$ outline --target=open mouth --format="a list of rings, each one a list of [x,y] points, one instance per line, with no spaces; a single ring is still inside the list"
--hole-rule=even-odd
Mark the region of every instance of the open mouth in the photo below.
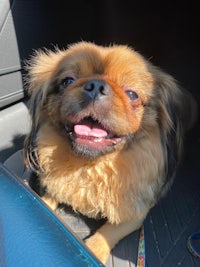
[[[116,145],[121,141],[123,137],[122,136],[118,136],[107,129],[97,120],[92,118],[93,117],[86,117],[81,120],[77,123],[73,125],[73,127],[68,128],[66,125],[65,128],[71,139],[77,147],[84,149],[104,151],[105,149],[110,148]]]

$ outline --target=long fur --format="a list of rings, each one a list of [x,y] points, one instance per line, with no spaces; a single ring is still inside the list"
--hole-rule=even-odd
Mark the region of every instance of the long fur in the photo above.
[[[46,190],[45,197],[53,199],[58,203],[63,203],[71,205],[73,209],[93,218],[100,215],[108,220],[110,224],[117,225],[131,221],[143,220],[149,211],[168,190],[174,179],[177,167],[181,159],[184,134],[193,124],[195,117],[195,104],[190,94],[181,88],[173,78],[153,65],[132,49],[126,46],[119,46],[101,47],[92,43],[80,42],[63,51],[38,51],[29,62],[28,69],[29,74],[28,78],[29,92],[31,96],[30,111],[32,119],[32,128],[25,142],[25,162],[39,175],[40,185]],[[88,155],[83,149],[79,151],[76,146],[72,144],[63,126],[71,120],[75,123],[81,118],[92,116],[117,135],[124,137],[121,143],[101,153],[95,151]],[[85,85],[89,80],[102,80],[109,88],[111,95],[101,101],[94,100],[90,102],[83,93]],[[59,90],[61,82],[66,76],[75,76],[75,81],[66,88]],[[140,99],[132,100],[127,96],[128,89],[136,92]],[[97,255],[104,262],[104,257]]]

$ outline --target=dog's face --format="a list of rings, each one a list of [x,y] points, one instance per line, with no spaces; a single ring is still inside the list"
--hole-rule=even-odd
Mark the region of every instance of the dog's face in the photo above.
[[[128,49],[123,47],[103,49],[92,45],[81,45],[70,48],[61,59],[56,66],[52,76],[48,82],[48,86],[45,90],[45,99],[42,112],[47,120],[71,143],[73,148],[76,152],[88,157],[98,156],[113,150],[125,143],[137,132],[144,120],[144,111],[152,93],[153,85],[153,79],[143,61],[139,56]],[[153,109],[145,115],[147,122],[156,120],[156,115]]]
[[[118,46],[102,47],[89,43],[81,42],[70,47],[66,51],[46,52],[38,52],[31,62],[29,70],[30,78],[30,91],[32,95],[32,115],[33,121],[32,134],[29,138],[29,142],[37,133],[38,129],[42,123],[49,123],[57,133],[63,137],[63,142],[68,142],[75,153],[82,156],[92,158],[117,150],[129,148],[129,143],[138,138],[143,138],[143,135],[159,130],[165,142],[170,131],[179,125],[180,119],[183,115],[184,111],[184,103],[188,103],[184,99],[183,94],[178,88],[171,77],[157,69],[148,62],[139,54],[126,46]],[[172,142],[178,143],[180,138],[174,134],[175,140]]]

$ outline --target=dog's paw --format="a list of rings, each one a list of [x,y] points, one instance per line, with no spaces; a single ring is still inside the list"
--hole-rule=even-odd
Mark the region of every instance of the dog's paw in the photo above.
[[[110,251],[111,249],[107,241],[106,240],[100,233],[96,232],[94,235],[87,239],[85,241],[86,246],[90,249],[95,256],[104,264],[106,263],[110,254]]]

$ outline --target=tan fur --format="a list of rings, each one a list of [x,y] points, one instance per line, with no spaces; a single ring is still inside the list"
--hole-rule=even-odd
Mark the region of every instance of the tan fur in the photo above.
[[[153,206],[156,200],[154,198],[154,191],[159,189],[163,185],[164,181],[162,180],[163,158],[160,157],[161,153],[161,145],[157,141],[157,136],[152,134],[149,140],[138,141],[136,145],[132,145],[131,153],[126,151],[111,154],[92,160],[78,157],[70,152],[69,145],[62,140],[58,134],[54,133],[49,125],[45,125],[41,130],[41,135],[39,132],[38,151],[41,165],[46,171],[45,176],[41,175],[41,182],[43,186],[48,186],[48,192],[60,203],[65,203],[71,205],[75,210],[94,218],[100,213],[103,217],[107,217],[111,223],[118,223],[137,218],[141,214],[147,205],[145,202],[146,198],[151,200],[148,205],[148,209]],[[127,194],[127,187],[131,193]],[[144,194],[144,201],[140,196]]]
[[[105,263],[110,251],[119,240],[131,232],[139,228],[149,211],[169,188],[182,152],[182,143],[184,132],[191,124],[195,112],[191,113],[191,118],[186,120],[185,114],[186,110],[193,110],[193,101],[182,101],[186,96],[185,92],[180,89],[173,78],[155,67],[147,61],[138,53],[126,46],[117,46],[103,47],[90,43],[83,42],[73,45],[64,51],[39,51],[32,59],[28,68],[29,74],[29,89],[31,96],[31,113],[33,120],[32,129],[26,140],[25,147],[26,160],[39,175],[41,186],[46,188],[45,201],[54,208],[56,203],[71,205],[73,209],[89,217],[95,218],[100,215],[109,221],[85,242],[100,260]],[[80,153],[73,149],[69,136],[60,125],[74,125],[83,119],[84,118],[93,117],[103,124],[105,128],[121,138],[119,143],[97,156],[86,156],[84,151]],[[109,93],[103,100],[95,99],[90,103],[85,103],[85,83],[95,80],[103,81],[109,89]],[[74,77],[74,82],[63,89],[60,84],[65,77]],[[128,90],[134,91],[139,97],[135,99],[128,97]]]

